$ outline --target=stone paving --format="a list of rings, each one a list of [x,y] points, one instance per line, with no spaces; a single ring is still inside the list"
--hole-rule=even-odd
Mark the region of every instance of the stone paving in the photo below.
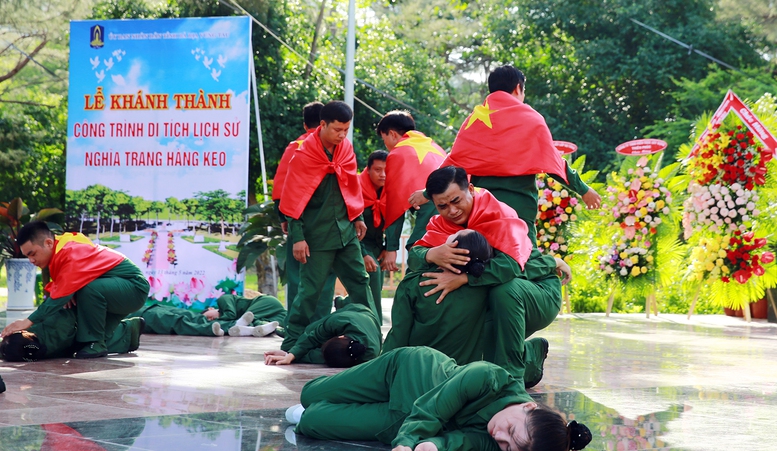
[[[283,415],[285,408],[296,403],[304,382],[323,374],[333,374],[339,371],[315,365],[264,366],[262,352],[280,347],[281,338],[226,337],[216,338],[144,335],[138,352],[91,361],[61,359],[30,363],[0,363],[0,374],[9,388],[0,398],[0,450],[192,450],[199,449],[252,450],[323,450],[390,449],[378,443],[348,443],[317,441],[294,435]],[[758,319],[749,324],[740,319],[717,316],[694,316],[690,321],[680,314],[647,319],[642,315],[562,314],[542,335],[551,345],[543,381],[530,392],[539,400],[588,425],[595,435],[590,450],[772,450],[775,436],[772,426],[777,408],[777,326]],[[390,300],[386,300],[383,307],[390,310]]]

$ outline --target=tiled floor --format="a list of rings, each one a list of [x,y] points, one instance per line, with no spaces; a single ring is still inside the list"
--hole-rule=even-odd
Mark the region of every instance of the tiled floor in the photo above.
[[[251,450],[350,450],[389,447],[374,443],[340,443],[311,440],[291,433],[284,418],[284,408],[297,402],[300,389],[310,378],[338,371],[314,365],[269,368],[262,363],[262,352],[280,346],[280,338],[211,338],[145,335],[137,353],[91,361],[55,360],[32,363],[0,363],[0,373],[9,388],[0,398],[0,450]],[[738,319],[714,316],[698,316],[689,321],[678,315],[663,315],[656,319],[646,319],[641,315],[585,315],[563,315],[541,334],[552,343],[543,382],[532,391],[538,399],[587,424],[595,434],[590,450],[682,449],[687,450],[772,450],[775,438],[774,417],[777,413],[777,325],[758,321],[749,325]]]

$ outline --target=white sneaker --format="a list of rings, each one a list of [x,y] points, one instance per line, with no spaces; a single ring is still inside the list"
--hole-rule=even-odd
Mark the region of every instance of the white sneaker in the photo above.
[[[235,325],[240,326],[250,326],[254,319],[254,314],[250,311],[246,311],[235,323]]]
[[[285,431],[284,437],[289,443],[296,446],[296,436],[294,431],[295,427],[296,426],[289,426]]]
[[[279,325],[280,322],[274,321],[269,323],[255,327],[252,334],[256,337],[263,337],[268,335],[274,332]]]
[[[298,424],[305,409],[301,404],[297,404],[288,408],[285,415],[288,422],[292,424]]]
[[[227,332],[229,336],[240,336],[240,326],[235,325],[235,326],[230,327]]]
[[[224,336],[224,332],[219,323],[215,321],[212,325],[212,330],[215,336],[220,337]]]

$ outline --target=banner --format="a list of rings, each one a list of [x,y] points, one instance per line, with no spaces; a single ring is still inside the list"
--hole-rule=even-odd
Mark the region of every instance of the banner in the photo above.
[[[117,249],[141,267],[151,283],[150,298],[166,304],[199,310],[209,307],[221,293],[243,293],[243,275],[235,272],[237,232],[243,219],[248,184],[249,88],[251,45],[251,24],[248,17],[182,19],[71,21],[69,103],[66,188],[68,213],[78,229],[98,243]]]
[[[616,153],[629,156],[635,156],[648,155],[662,151],[667,148],[667,143],[665,141],[658,139],[639,139],[626,142],[621,144],[616,147]]]
[[[696,155],[705,137],[719,128],[723,121],[730,112],[734,112],[763,144],[768,149],[773,153],[777,152],[777,140],[761,122],[733,91],[729,90],[726,95],[723,101],[711,118],[710,122],[696,142],[689,156],[692,157]]]

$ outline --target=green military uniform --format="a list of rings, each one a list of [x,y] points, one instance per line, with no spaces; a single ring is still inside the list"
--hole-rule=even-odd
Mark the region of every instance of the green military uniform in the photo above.
[[[127,315],[140,309],[144,304],[148,296],[149,284],[140,269],[126,257],[122,262],[71,295],[45,301],[52,302],[52,308],[62,307],[66,304],[75,296],[77,303],[77,319],[78,327],[76,335],[76,341],[81,343],[102,342],[107,343],[111,339],[114,330]],[[28,317],[34,323],[41,322],[43,313],[39,309]]]
[[[476,362],[461,366],[444,354],[427,347],[400,348],[384,354],[374,360],[354,367],[332,376],[322,376],[307,383],[301,393],[301,402],[305,409],[295,431],[313,438],[332,440],[376,440],[396,446],[406,446],[412,449],[424,440],[434,443],[439,450],[466,450],[495,451],[500,448],[487,431],[487,424],[494,415],[510,405],[531,402],[532,398],[525,392],[522,381],[514,379],[504,369],[486,362]]]
[[[292,302],[298,292],[300,263],[293,256],[293,245],[288,240],[284,245],[286,253],[285,268],[285,274],[287,290],[286,297],[287,301],[286,304],[287,310],[290,310]],[[328,315],[332,311],[336,277],[331,271],[321,292],[316,309],[311,321],[314,321]],[[275,210],[279,217],[281,222],[287,222],[286,216],[281,213],[279,209],[280,200],[275,200]],[[285,327],[285,322],[280,323]]]
[[[219,318],[215,320],[209,320],[203,313],[154,303],[146,306],[140,310],[129,315],[131,317],[143,317],[146,322],[146,331],[150,333],[172,335],[201,336],[216,336],[213,331],[213,323],[217,322],[225,332],[247,311],[251,311],[254,315],[254,321],[251,325],[259,325],[274,321],[283,322],[287,313],[282,304],[275,297],[263,295],[253,299],[241,297],[234,295],[222,295],[217,301],[219,312]]]
[[[41,344],[45,345],[46,349],[45,358],[71,357],[77,349],[76,341],[77,329],[77,315],[76,311],[78,307],[66,309],[59,304],[47,298],[28,319],[34,323],[27,330],[35,334]],[[106,343],[109,353],[128,353],[132,348],[132,339],[131,320],[124,320],[119,323]]]
[[[280,324],[285,324],[287,313],[282,304],[277,298],[267,295],[263,295],[253,298],[248,298],[235,295],[223,295],[216,300],[219,313],[219,320],[224,321],[235,321],[250,310],[254,315],[254,321],[248,326],[257,326],[276,321]]]
[[[528,234],[533,246],[536,247],[536,238],[537,232],[535,223],[537,216],[539,195],[536,180],[536,175],[528,175],[507,177],[487,176],[471,176],[471,183],[476,186],[487,189],[500,201],[506,204],[515,210],[520,218],[524,220],[528,227]],[[573,191],[581,195],[585,194],[590,189],[582,180],[576,171],[566,164],[566,175],[569,182],[568,186]],[[561,178],[553,174],[548,175],[566,186]]]
[[[350,304],[317,321],[310,324],[294,345],[288,352],[295,356],[295,362],[321,364],[325,363],[321,347],[327,340],[344,335],[362,344],[367,348],[365,354],[359,359],[360,363],[373,359],[380,354],[382,337],[379,323],[371,309],[359,304]]]
[[[361,247],[362,257],[369,255],[375,260],[377,269],[373,272],[368,272],[370,289],[380,325],[383,325],[382,304],[381,306],[383,281],[384,276],[378,258],[382,251],[386,249],[384,244],[383,219],[381,216],[381,223],[376,227],[374,224],[372,207],[366,207],[363,214],[363,218],[367,218],[365,222],[367,231],[360,243]],[[380,199],[382,188],[378,188],[377,192]]]
[[[436,208],[432,202],[428,202],[420,206],[418,210],[412,208],[407,211],[415,215],[415,223],[410,235],[406,244],[406,249],[410,249],[416,241],[422,238],[426,232],[426,227],[432,216],[438,214]],[[404,214],[386,229],[386,248],[390,251],[397,251],[399,248],[404,219]]]
[[[169,335],[202,336],[215,336],[213,329],[213,322],[211,321],[200,312],[163,305],[155,303],[145,306],[140,310],[129,315],[129,317],[142,317],[145,321],[145,331],[149,333]],[[225,321],[215,320],[219,322],[224,330],[228,329],[235,321]]]
[[[349,221],[347,209],[335,173],[327,174],[313,193],[299,220],[289,217],[289,235],[291,244],[306,240],[310,251],[306,264],[300,265],[300,277],[299,290],[290,307],[287,322],[286,336],[281,346],[282,350],[288,351],[309,324],[315,313],[319,297],[330,272],[334,272],[348,292],[351,302],[367,306],[373,310],[377,316],[369,284],[369,277],[365,269],[354,225]],[[332,156],[326,152],[328,158],[332,161]]]
[[[409,285],[395,301],[397,317],[392,308],[392,327],[383,346],[385,351],[401,346],[428,345],[447,353],[461,362],[479,360],[480,356],[504,368],[514,377],[530,381],[539,378],[544,358],[540,339],[524,340],[531,334],[548,326],[558,314],[561,304],[560,281],[555,272],[555,259],[534,249],[523,269],[509,255],[496,251],[480,278],[468,274],[468,283],[447,295],[442,304],[434,304],[438,295],[425,300],[422,296],[429,289],[412,290]],[[410,251],[408,263],[413,275],[438,269],[426,261],[427,247],[415,246]],[[468,338],[464,338],[470,330],[474,331]],[[417,313],[412,311],[413,306],[418,309]],[[488,315],[484,314],[487,303]],[[415,323],[416,317],[422,321]]]

